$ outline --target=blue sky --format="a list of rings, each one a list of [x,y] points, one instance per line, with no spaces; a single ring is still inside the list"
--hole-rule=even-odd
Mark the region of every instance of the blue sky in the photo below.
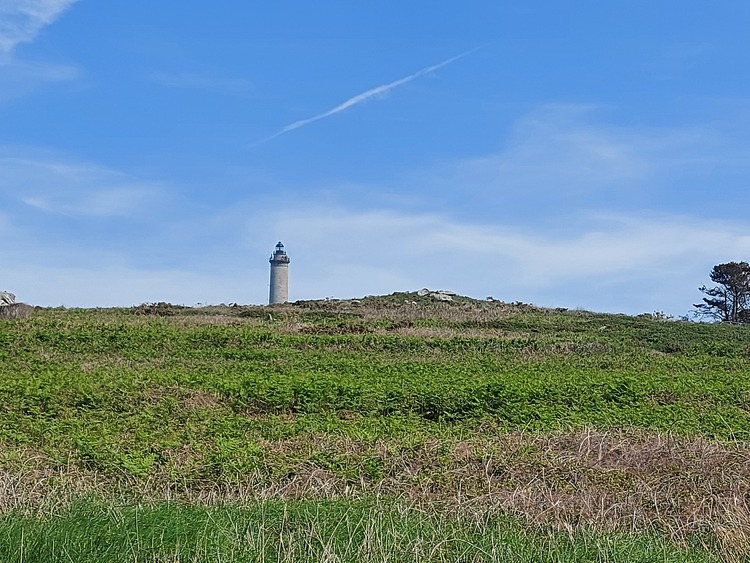
[[[449,289],[468,296],[610,312],[689,312],[713,264],[750,258],[750,78],[748,71],[750,4],[744,1],[497,2],[488,0],[355,3],[331,0],[262,2],[220,0],[210,3],[71,0],[0,0],[0,285],[25,302],[48,306],[124,306],[156,301],[179,303],[265,303],[268,291],[268,258],[279,239],[290,254],[290,299],[355,297],[427,288]]]

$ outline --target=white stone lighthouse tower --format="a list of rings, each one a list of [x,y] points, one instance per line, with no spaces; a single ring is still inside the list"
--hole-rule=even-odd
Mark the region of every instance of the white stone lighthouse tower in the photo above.
[[[270,281],[269,304],[284,303],[288,301],[288,268],[290,260],[285,251],[282,243],[278,242],[272,255],[269,260],[270,264]]]

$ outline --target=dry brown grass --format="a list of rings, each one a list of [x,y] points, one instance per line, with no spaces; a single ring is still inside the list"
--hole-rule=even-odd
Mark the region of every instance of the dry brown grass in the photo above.
[[[93,471],[88,471],[77,466],[72,460],[65,464],[58,463],[41,454],[28,450],[16,451],[3,448],[0,472],[0,512],[17,511],[23,513],[38,512],[51,513],[70,504],[73,500],[82,496],[103,491],[110,491],[118,485],[110,478],[105,477]]]
[[[394,441],[365,442],[325,434],[258,443],[268,463],[233,480],[175,481],[171,476],[177,468],[201,468],[201,454],[190,447],[164,453],[172,467],[143,479],[105,477],[72,461],[62,465],[30,451],[4,456],[0,473],[0,510],[49,511],[83,494],[129,495],[154,500],[179,499],[208,504],[278,498],[396,497],[427,510],[456,511],[467,517],[480,518],[505,511],[518,515],[534,524],[570,531],[589,526],[600,530],[656,531],[668,534],[673,540],[683,541],[697,533],[715,538],[730,553],[745,553],[750,545],[750,447],[744,444],[723,444],[704,439],[678,437],[668,434],[626,430],[611,432],[588,430],[544,434],[483,432],[464,439],[426,441],[409,445]],[[363,460],[376,460],[381,472],[377,476],[364,468]],[[194,397],[202,405],[205,397]]]
[[[169,318],[168,323],[178,326],[217,325],[241,325],[273,327],[274,331],[284,334],[357,334],[371,332],[378,334],[396,334],[413,337],[430,338],[442,338],[467,337],[481,339],[504,338],[529,338],[529,333],[510,332],[490,327],[471,328],[459,325],[475,323],[480,325],[517,314],[521,308],[546,311],[546,309],[495,302],[472,301],[464,303],[426,303],[415,304],[408,302],[392,304],[387,307],[365,301],[358,303],[350,301],[326,300],[296,304],[281,304],[270,306],[213,306],[200,308],[200,314],[195,314],[196,310],[184,310]],[[303,314],[313,312],[341,316],[341,321],[324,324],[303,321]]]
[[[496,301],[490,302],[472,300],[459,303],[429,303],[405,302],[385,308],[376,304],[363,304],[350,309],[357,312],[367,322],[387,319],[395,323],[414,323],[425,322],[441,324],[486,323],[518,314],[521,309],[533,309],[537,311],[546,311],[529,305],[508,304]]]
[[[318,312],[359,318],[366,323],[388,320],[406,326],[419,321],[427,321],[441,323],[488,322],[518,314],[522,309],[553,313],[553,310],[522,304],[510,304],[497,301],[490,302],[466,299],[457,303],[438,303],[420,298],[420,302],[410,300],[406,293],[403,297],[385,306],[377,300],[322,300],[262,306],[216,305],[194,308],[178,307],[163,303],[142,305],[133,309],[133,315],[165,316],[198,324],[236,322],[240,319],[242,323],[259,324],[269,321],[293,324],[300,322],[300,316],[307,312]]]
[[[409,337],[433,339],[448,339],[460,337],[480,340],[501,339],[522,339],[529,338],[529,333],[515,332],[511,332],[495,329],[474,329],[447,327],[425,327],[405,326],[381,330],[380,333],[394,333]]]

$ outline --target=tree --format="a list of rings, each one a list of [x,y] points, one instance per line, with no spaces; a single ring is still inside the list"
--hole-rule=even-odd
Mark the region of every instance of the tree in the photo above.
[[[711,281],[719,285],[709,288],[704,285],[698,289],[708,296],[702,298],[703,303],[695,304],[696,316],[725,322],[750,323],[750,265],[746,262],[730,262],[714,266],[710,274]]]

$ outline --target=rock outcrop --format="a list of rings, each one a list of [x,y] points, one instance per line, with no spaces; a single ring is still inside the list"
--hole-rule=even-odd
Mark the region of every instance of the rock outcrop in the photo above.
[[[457,295],[455,292],[451,291],[443,290],[437,290],[435,291],[424,288],[417,292],[417,296],[423,297],[428,296],[435,300],[440,301],[453,301],[453,297]]]
[[[23,303],[18,303],[14,294],[6,291],[0,291],[0,319],[7,319],[24,318],[29,316],[34,312],[34,307]]]
[[[7,304],[0,306],[0,319],[16,319],[29,317],[34,311],[34,307],[31,306],[24,303],[15,303]]]

